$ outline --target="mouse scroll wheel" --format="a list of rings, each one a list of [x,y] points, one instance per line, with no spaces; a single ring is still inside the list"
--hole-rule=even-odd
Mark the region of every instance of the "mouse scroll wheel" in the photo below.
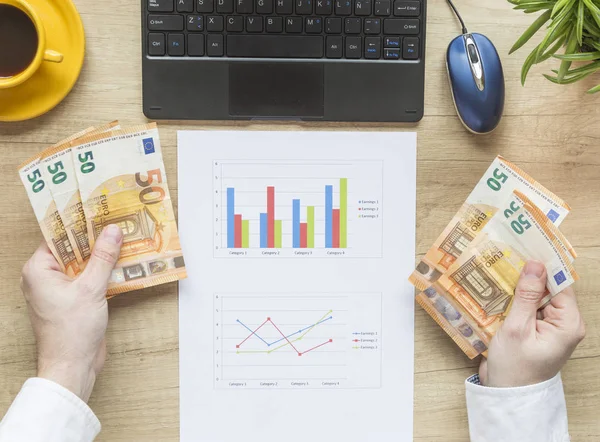
[[[470,59],[472,63],[477,63],[479,62],[479,58],[477,54],[477,51],[474,44],[468,44],[467,47]]]

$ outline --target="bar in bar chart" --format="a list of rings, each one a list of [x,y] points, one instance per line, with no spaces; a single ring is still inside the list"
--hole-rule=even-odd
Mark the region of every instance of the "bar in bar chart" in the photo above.
[[[350,162],[344,161],[327,163],[279,162],[266,163],[247,161],[215,161],[215,255],[222,257],[228,256],[275,257],[314,256],[318,257],[339,256],[380,256],[382,247],[382,179],[381,175],[382,163],[377,161]]]

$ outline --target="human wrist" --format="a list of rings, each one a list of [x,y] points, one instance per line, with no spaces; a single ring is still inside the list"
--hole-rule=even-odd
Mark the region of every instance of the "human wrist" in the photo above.
[[[57,361],[50,361],[39,359],[38,364],[37,377],[49,380],[58,384],[72,392],[85,402],[88,401],[94,386],[96,378],[96,374],[91,365],[79,362]]]

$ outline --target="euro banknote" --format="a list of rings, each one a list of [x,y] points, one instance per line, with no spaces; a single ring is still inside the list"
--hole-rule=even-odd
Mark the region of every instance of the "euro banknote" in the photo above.
[[[82,133],[61,142],[44,151],[41,159],[42,169],[41,167],[42,176],[48,187],[64,226],[65,231],[72,246],[77,261],[82,268],[90,257],[90,249],[86,222],[79,191],[79,187],[71,152],[73,145],[79,138],[118,129],[119,125],[118,120],[104,125],[87,129]]]
[[[106,225],[115,224],[121,227],[124,235],[124,242],[118,263],[110,278],[108,289],[108,296],[182,279],[187,276],[164,166],[159,133],[155,123],[84,137],[73,142],[71,151],[86,223],[89,245],[92,249],[96,239]]]
[[[557,237],[555,228],[541,209],[526,202],[506,217],[498,217],[502,221],[490,223],[458,258],[428,287],[417,295],[417,301],[471,359],[486,351],[492,338],[510,311],[515,290],[521,271],[527,260],[534,259],[543,262],[548,270],[547,288],[548,294],[539,306],[547,303],[548,299],[572,284],[579,278],[572,265],[572,260]]]
[[[502,157],[498,156],[492,163],[459,210],[418,264],[415,270],[409,278],[410,282],[419,290],[424,290],[439,278],[460,256],[511,196],[514,190],[519,191],[541,209],[554,224],[559,225],[563,221],[570,211],[570,207],[560,198],[547,189],[520,168]]]

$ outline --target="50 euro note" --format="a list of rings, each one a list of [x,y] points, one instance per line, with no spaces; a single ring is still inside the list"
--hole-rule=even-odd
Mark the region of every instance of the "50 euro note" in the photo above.
[[[94,135],[78,140],[72,147],[73,162],[78,165],[75,169],[85,216],[90,248],[106,225],[115,224],[122,228],[124,237],[121,255],[109,281],[108,296],[182,279],[187,276],[164,166],[157,124],[153,123],[103,134]]]
[[[79,190],[75,169],[76,165],[71,154],[73,144],[80,138],[118,129],[119,125],[118,121],[114,121],[105,125],[89,128],[82,132],[47,149],[42,153],[41,164],[42,175],[49,189],[59,214],[63,222],[65,231],[73,247],[73,251],[78,262],[82,268],[90,256],[91,250],[89,244],[86,221]]]
[[[461,255],[468,248],[471,243],[511,196],[514,190],[521,192],[543,211],[546,215],[555,225],[559,225],[570,212],[570,207],[560,198],[547,189],[518,167],[498,155],[461,207],[419,263],[409,278],[410,282],[419,290],[424,290],[439,278]]]
[[[521,271],[527,260],[535,259],[544,263],[548,271],[547,287],[548,295],[541,301],[540,306],[544,305],[550,298],[570,285],[579,278],[571,264],[571,260],[553,231],[556,227],[547,223],[547,216],[538,208],[526,203],[501,222],[493,224],[493,228],[484,229],[467,250],[429,287],[417,295],[417,301],[471,359],[486,351],[492,338],[507,316],[513,301],[514,293]]]

